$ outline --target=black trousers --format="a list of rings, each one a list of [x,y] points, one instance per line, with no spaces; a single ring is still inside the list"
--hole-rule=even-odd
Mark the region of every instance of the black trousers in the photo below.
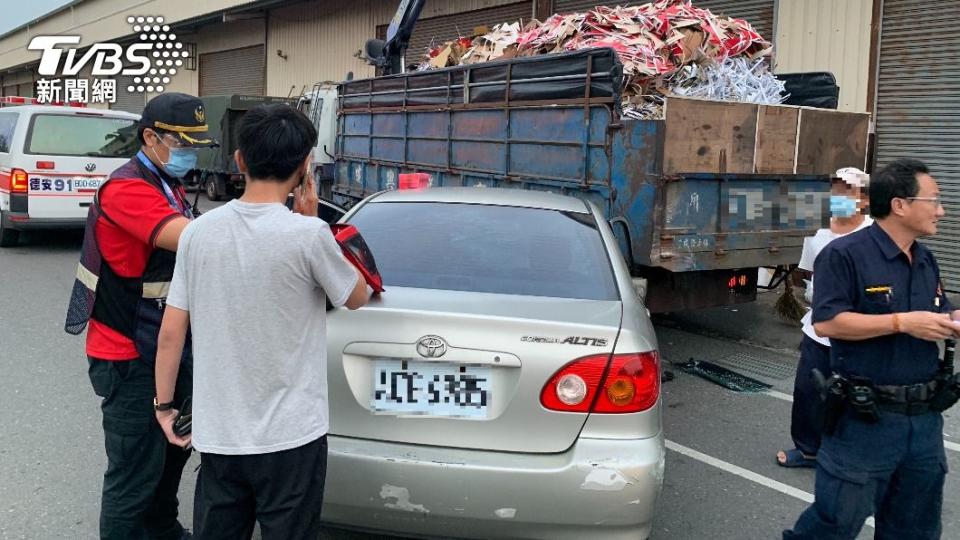
[[[101,502],[100,535],[103,540],[139,540],[147,538],[161,540],[179,540],[185,531],[178,520],[178,492],[182,471],[191,453],[168,443],[155,417],[153,402],[155,394],[155,379],[153,366],[139,359],[130,361],[107,361],[90,358],[88,374],[95,393],[103,399],[101,404],[105,445],[108,464],[104,477]],[[175,403],[179,404],[189,394],[192,384],[192,366],[182,365],[177,382]]]
[[[813,456],[817,454],[821,443],[821,427],[816,420],[819,413],[819,391],[812,376],[812,370],[816,368],[826,377],[830,377],[830,348],[819,343],[808,336],[804,335],[801,344],[801,352],[796,374],[791,419],[791,434],[796,448],[800,449],[804,454]]]
[[[320,521],[327,461],[327,437],[323,436],[315,441],[290,450],[254,455],[228,455],[201,453],[201,467],[196,486],[194,505],[194,535],[197,540],[238,540],[251,538],[255,522],[259,522],[263,540],[316,540],[320,533]]]

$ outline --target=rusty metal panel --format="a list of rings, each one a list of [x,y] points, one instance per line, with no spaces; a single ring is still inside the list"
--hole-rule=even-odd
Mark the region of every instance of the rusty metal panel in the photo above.
[[[923,241],[932,247],[938,261],[947,290],[960,293],[960,143],[960,35],[953,31],[960,23],[960,13],[954,0],[884,0],[882,18],[877,95],[876,130],[876,161],[877,169],[898,158],[905,157],[920,159],[930,167],[932,175],[939,183],[947,215],[939,220],[937,236]]]

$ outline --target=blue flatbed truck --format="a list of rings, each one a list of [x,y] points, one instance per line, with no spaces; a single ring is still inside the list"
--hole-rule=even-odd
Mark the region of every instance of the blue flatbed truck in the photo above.
[[[804,238],[829,222],[830,178],[836,169],[849,166],[865,168],[869,115],[790,106],[722,102],[668,97],[663,120],[628,119],[620,113],[621,65],[611,49],[590,49],[576,52],[513,59],[343,82],[338,86],[334,175],[322,189],[345,208],[375,192],[397,188],[399,173],[428,173],[431,186],[474,186],[545,190],[589,199],[605,211],[649,310],[655,313],[701,308],[751,301],[757,297],[757,267],[785,267],[798,262]]]

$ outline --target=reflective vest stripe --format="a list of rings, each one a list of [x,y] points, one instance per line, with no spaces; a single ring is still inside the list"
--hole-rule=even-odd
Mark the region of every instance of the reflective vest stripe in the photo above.
[[[142,297],[148,299],[162,299],[167,297],[170,285],[170,282],[143,282],[143,288]]]
[[[76,278],[82,283],[91,291],[96,291],[99,277],[89,270],[80,262],[77,269]]]

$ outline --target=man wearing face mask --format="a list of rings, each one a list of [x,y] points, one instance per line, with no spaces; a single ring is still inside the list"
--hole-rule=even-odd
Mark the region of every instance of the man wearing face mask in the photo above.
[[[112,173],[99,190],[89,211],[82,252],[64,330],[77,336],[89,325],[86,342],[90,379],[95,393],[101,398],[102,420],[108,464],[104,477],[101,502],[100,535],[103,539],[141,539],[180,540],[191,536],[178,521],[177,490],[190,451],[169,443],[155,420],[155,411],[171,410],[190,394],[192,383],[192,348],[185,346],[174,398],[161,404],[155,398],[154,369],[159,329],[182,231],[193,217],[180,179],[196,166],[197,149],[218,144],[208,134],[203,104],[197,97],[171,92],[153,98],[144,109],[137,134],[142,148],[130,161]]]
[[[829,373],[830,340],[817,335],[812,325],[812,313],[809,309],[801,320],[803,336],[800,348],[801,353],[795,378],[794,396],[791,419],[791,434],[795,447],[790,450],[782,450],[777,453],[777,463],[784,467],[815,467],[817,453],[820,445],[821,431],[816,422],[819,390],[811,374],[813,369],[817,369],[822,373]],[[805,238],[801,257],[797,270],[807,284],[805,296],[808,303],[812,303],[813,289],[812,285],[814,262],[824,247],[832,241],[853,232],[871,226],[874,220],[865,215],[866,191],[870,176],[856,168],[849,167],[838,170],[833,181],[830,203],[831,215],[829,228],[820,229],[814,236]]]

